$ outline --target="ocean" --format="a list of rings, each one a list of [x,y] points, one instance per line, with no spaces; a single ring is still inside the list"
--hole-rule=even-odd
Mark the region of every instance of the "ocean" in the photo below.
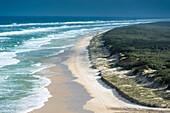
[[[73,47],[78,40],[84,37],[92,35],[102,31],[112,29],[118,27],[136,24],[145,23],[155,22],[165,20],[163,19],[151,19],[129,18],[124,18],[102,17],[0,17],[0,113],[20,113],[32,111],[34,109],[42,107],[49,97],[51,97],[50,93],[45,86],[49,85],[51,81],[45,77],[49,73],[44,70],[55,65],[47,63],[49,57],[56,56]]]

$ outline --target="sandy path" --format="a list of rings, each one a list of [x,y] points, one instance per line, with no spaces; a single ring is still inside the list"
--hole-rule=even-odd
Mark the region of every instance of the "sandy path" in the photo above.
[[[132,108],[139,109],[135,112],[144,112],[144,110],[145,109],[153,109],[151,108],[150,108],[134,104],[130,102],[118,95],[114,88],[113,90],[100,80],[100,76],[96,76],[98,75],[98,70],[97,70],[90,68],[90,64],[91,65],[89,60],[88,55],[87,47],[89,43],[92,38],[92,36],[90,37],[86,37],[79,41],[76,46],[72,49],[72,50],[76,51],[69,57],[69,59],[63,63],[66,64],[71,71],[74,76],[79,77],[75,81],[81,84],[86,88],[88,93],[90,93],[90,97],[94,97],[85,104],[87,105],[84,105],[84,108],[88,110],[93,111],[96,113],[106,113],[123,112],[128,110],[126,108]],[[114,108],[120,108],[116,110]],[[127,110],[119,110],[121,109],[125,109]],[[142,109],[143,111],[137,111],[140,110],[141,110]],[[160,108],[156,109],[159,110],[160,110]]]

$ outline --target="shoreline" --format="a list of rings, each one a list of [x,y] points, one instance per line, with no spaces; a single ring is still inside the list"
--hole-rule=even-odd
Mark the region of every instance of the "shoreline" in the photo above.
[[[84,107],[86,109],[92,111],[96,113],[115,112],[111,109],[115,108],[126,109],[137,109],[137,111],[141,111],[158,112],[162,112],[163,108],[154,108],[138,105],[134,103],[132,103],[124,98],[121,97],[116,90],[111,88],[107,85],[100,79],[102,78],[97,75],[99,74],[98,70],[94,69],[91,68],[92,65],[91,65],[87,48],[88,44],[89,46],[90,40],[94,37],[92,36],[88,37],[86,37],[79,41],[76,46],[71,49],[75,51],[71,56],[70,55],[68,60],[64,62],[72,72],[74,76],[79,77],[75,81],[79,83],[80,84],[82,84],[93,99],[89,100]],[[164,110],[168,110],[166,109],[164,109]]]
[[[69,105],[66,103],[65,102],[62,106],[58,107],[54,107],[59,105],[55,104],[60,102],[56,102],[61,99],[60,98],[58,99],[57,100],[56,95],[61,96],[62,94],[57,94],[55,90],[58,90],[54,85],[57,84],[62,84],[69,83],[70,81],[75,83],[81,87],[80,89],[83,90],[83,96],[85,96],[85,98],[80,100],[82,101],[83,99],[84,103],[85,101],[84,106],[86,102],[92,98],[86,91],[86,90],[83,85],[80,84],[76,82],[77,76],[76,78],[63,62],[65,62],[69,57],[69,55],[74,53],[75,51],[73,50],[74,46],[69,49],[70,50],[65,50],[64,52],[54,56],[50,56],[54,58],[53,60],[49,60],[49,62],[48,63],[56,65],[54,66],[49,68],[43,69],[46,71],[54,73],[44,76],[45,78],[50,80],[51,82],[50,84],[44,87],[45,88],[49,91],[50,95],[50,96],[47,101],[45,101],[41,107],[38,107],[30,111],[27,112],[30,113],[45,113],[50,111],[50,113],[55,113],[61,111],[59,112],[66,113],[79,113],[80,111],[80,109],[79,112],[77,112],[73,110],[71,110],[75,112],[72,112],[67,110],[67,107],[72,106],[73,105]],[[81,112],[82,113],[85,111],[86,111],[85,113],[92,113],[93,112],[83,109],[81,109]],[[62,93],[66,92],[69,93],[64,89],[60,88],[59,90],[62,91]],[[79,109],[84,105],[80,106],[82,102],[76,104],[81,107],[77,109]],[[86,37],[83,37],[78,39],[78,42],[84,38]],[[63,71],[67,71],[71,74],[69,75],[67,74]],[[91,37],[95,35],[96,34],[90,34]],[[60,73],[61,75],[62,76],[58,77]],[[61,80],[55,80],[59,78]],[[76,101],[79,99],[75,99]],[[66,107],[62,107],[64,106],[68,106]],[[76,41],[75,46],[77,43]],[[75,94],[74,94],[72,95],[77,95]],[[60,101],[65,101],[63,100],[62,100]],[[77,94],[79,93],[78,91]],[[82,92],[81,90],[80,92]],[[55,98],[54,96],[55,94]],[[78,108],[74,108],[76,109]],[[54,103],[55,102],[57,103]]]
[[[44,104],[42,107],[38,108],[35,109],[28,113],[48,113],[46,112],[54,113],[58,112],[67,113],[80,113],[78,112],[87,113],[93,113],[89,111],[84,109],[82,107],[86,102],[88,100],[91,98],[89,94],[86,91],[83,86],[73,81],[77,78],[73,76],[69,69],[67,69],[67,66],[61,63],[66,60],[67,60],[69,55],[73,53],[73,51],[71,50],[65,50],[65,52],[55,56],[51,56],[53,57],[49,60],[49,63],[55,64],[55,66],[45,69],[45,71],[52,73],[44,77],[50,80],[51,82],[48,86],[44,87],[47,88],[50,93],[51,96],[52,94],[52,97],[48,98],[48,101],[44,102]],[[78,99],[76,98],[80,96],[85,98],[78,98]],[[82,93],[77,93],[80,92]]]
[[[108,86],[102,81],[99,79],[102,78],[98,76],[99,72],[95,69],[92,69],[91,66],[87,48],[88,44],[89,45],[90,41],[93,37],[94,36],[89,36],[81,39],[77,42],[75,47],[72,47],[70,51],[74,51],[74,52],[63,56],[68,58],[62,62],[60,63],[66,66],[68,66],[69,71],[71,71],[72,75],[77,78],[70,80],[73,82],[77,83],[83,87],[87,91],[86,93],[91,96],[87,99],[85,101],[82,105],[82,108],[88,112],[92,111],[96,113],[103,113],[124,112],[126,111],[141,112],[147,111],[152,112],[157,112],[161,109],[147,107],[138,105],[130,102],[120,96],[115,89],[113,89]],[[64,113],[72,113],[72,111],[67,109],[68,104],[64,103],[60,106],[54,102],[61,101],[59,102],[66,101],[61,99],[63,98],[58,98],[50,97],[47,102],[43,103],[46,104],[42,107],[38,109],[33,110],[31,113],[47,113],[45,112],[55,113],[56,111]],[[59,76],[63,79],[59,80],[55,80],[57,76],[48,76],[52,83],[48,86],[47,87],[53,97],[55,95],[59,92],[55,91],[58,90],[56,87],[54,89],[54,83],[61,83],[70,81],[67,77]],[[57,65],[48,70],[55,70],[56,74],[59,70],[61,71]],[[63,91],[64,92],[60,92],[60,95],[69,94],[66,90],[66,93],[63,89],[59,89]],[[99,34],[104,33],[103,31]],[[76,113],[75,110],[74,113]],[[63,71],[62,74],[63,76]]]

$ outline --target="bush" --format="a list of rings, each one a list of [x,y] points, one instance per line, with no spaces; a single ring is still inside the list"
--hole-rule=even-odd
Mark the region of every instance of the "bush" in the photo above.
[[[105,46],[109,48],[111,55],[121,53],[125,55],[126,59],[122,59],[122,57],[120,57],[120,62],[116,64],[118,65],[125,68],[123,69],[131,69],[135,70],[134,73],[142,72],[145,69],[152,68],[150,69],[158,70],[154,79],[158,82],[164,84],[170,84],[169,80],[170,80],[169,72],[168,71],[170,68],[170,22],[156,22],[158,23],[143,24],[128,26],[117,28],[105,33],[103,36]]]

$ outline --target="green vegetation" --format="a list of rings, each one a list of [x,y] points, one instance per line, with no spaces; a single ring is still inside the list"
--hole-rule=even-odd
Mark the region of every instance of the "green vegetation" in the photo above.
[[[160,93],[156,94],[156,93],[153,92],[155,91],[149,88],[143,87],[138,84],[134,81],[132,80],[134,79],[129,79],[128,77],[120,78],[120,76],[112,74],[111,75],[107,74],[102,74],[104,75],[103,78],[108,81],[113,85],[115,86],[122,92],[126,95],[127,95],[131,98],[132,98],[137,101],[132,101],[143,105],[157,107],[170,107],[170,102],[166,99],[161,98],[161,96],[157,94],[161,94]]]
[[[170,89],[170,22],[158,22],[156,23],[144,24],[122,27],[114,29],[104,34],[103,38],[105,42],[105,44],[109,49],[111,54],[110,55],[122,53],[124,55],[119,57],[120,61],[117,64],[117,66],[120,66],[124,68],[124,69],[133,70],[133,74],[141,74],[144,70],[145,69],[150,69],[157,70],[154,72],[154,76],[148,76],[150,75],[146,76],[149,77],[151,81],[154,81],[154,83],[158,83],[162,85],[168,85],[167,89]]]
[[[142,24],[123,27],[117,28],[109,31],[101,35],[96,36],[92,39],[90,44],[88,48],[91,61],[92,61],[93,66],[91,66],[100,70],[100,75],[102,76],[102,80],[112,87],[116,87],[118,92],[123,96],[133,102],[139,103],[140,104],[149,106],[166,107],[170,108],[170,48],[170,22],[157,22],[159,23]]]

